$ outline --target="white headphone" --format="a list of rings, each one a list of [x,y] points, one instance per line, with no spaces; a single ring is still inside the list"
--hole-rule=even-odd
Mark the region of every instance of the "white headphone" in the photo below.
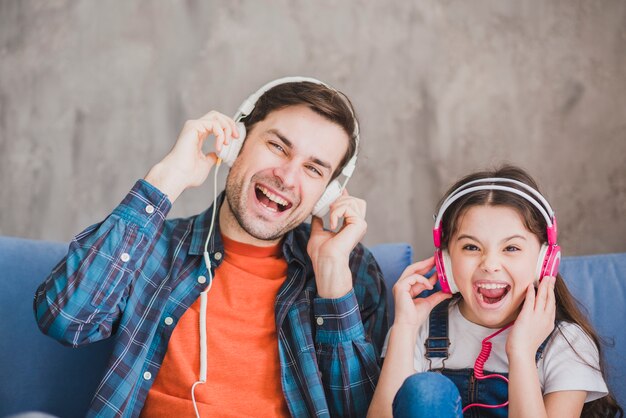
[[[230,140],[228,145],[224,145],[218,155],[219,158],[228,165],[232,166],[240,151],[246,136],[246,129],[242,120],[250,115],[260,97],[273,87],[286,83],[307,82],[318,84],[326,87],[334,91],[343,96],[340,92],[319,80],[313,78],[296,76],[294,77],[285,77],[274,80],[264,85],[254,93],[247,98],[239,107],[233,119],[235,120],[240,138]],[[328,212],[331,204],[339,197],[353,173],[356,166],[359,142],[359,126],[351,105],[345,100],[354,120],[355,126],[353,134],[356,142],[354,153],[341,172],[346,178],[342,185],[337,178],[328,184],[324,192],[312,210],[312,215],[322,217]]]

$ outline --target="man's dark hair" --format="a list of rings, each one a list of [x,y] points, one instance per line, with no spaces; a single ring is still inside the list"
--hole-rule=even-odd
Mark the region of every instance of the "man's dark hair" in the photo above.
[[[247,132],[251,131],[255,124],[265,119],[271,112],[295,105],[304,105],[320,115],[342,127],[349,137],[349,142],[347,151],[333,175],[333,179],[338,176],[343,168],[354,154],[356,149],[356,126],[358,122],[351,103],[347,96],[331,88],[321,84],[307,81],[303,82],[293,82],[277,85],[266,92],[260,97],[251,113],[243,121],[246,127]]]

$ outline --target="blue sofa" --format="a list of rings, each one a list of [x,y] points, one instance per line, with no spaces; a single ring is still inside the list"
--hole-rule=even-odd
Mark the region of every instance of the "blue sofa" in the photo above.
[[[0,237],[0,317],[10,319],[0,325],[4,337],[0,339],[0,417],[27,411],[43,411],[63,418],[83,417],[102,374],[112,347],[112,340],[77,349],[67,348],[40,333],[36,325],[32,309],[32,302],[35,290],[56,263],[66,252],[67,244],[5,237]],[[574,294],[587,309],[594,324],[601,335],[614,342],[614,346],[604,349],[611,373],[609,381],[621,404],[626,406],[626,329],[620,323],[626,316],[626,254],[618,254],[564,258],[562,270]],[[395,244],[376,245],[372,250],[384,273],[389,289],[403,270],[412,260],[412,251],[409,244]],[[391,308],[394,302],[389,290],[388,295]]]

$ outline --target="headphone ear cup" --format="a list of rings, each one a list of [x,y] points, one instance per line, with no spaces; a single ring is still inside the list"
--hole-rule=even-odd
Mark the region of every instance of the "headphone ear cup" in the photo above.
[[[537,287],[540,281],[543,277],[544,268],[544,264],[546,260],[546,256],[549,247],[548,244],[543,244],[541,247],[537,262],[534,281],[534,286]]]
[[[557,277],[561,256],[561,251],[560,246],[556,245],[543,244],[539,256],[536,270],[535,281],[535,286],[537,286],[543,277],[548,276]]]
[[[342,188],[338,180],[333,180],[326,188],[324,192],[318,201],[315,205],[312,211],[312,215],[316,216],[321,217],[325,216],[328,212],[331,204],[341,196],[342,192]]]
[[[246,130],[245,126],[243,122],[237,122],[236,125],[239,134],[238,138],[229,137],[229,141],[228,145],[224,144],[221,151],[217,155],[223,162],[229,166],[232,166],[240,151],[242,147],[244,141],[246,137]]]
[[[454,281],[451,264],[450,256],[446,250],[437,249],[435,253],[435,264],[439,282],[443,292],[452,294],[460,292]]]

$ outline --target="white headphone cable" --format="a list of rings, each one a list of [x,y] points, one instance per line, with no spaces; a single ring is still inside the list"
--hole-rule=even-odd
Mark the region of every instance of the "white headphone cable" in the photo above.
[[[214,195],[212,212],[210,225],[206,241],[204,246],[203,257],[209,276],[209,281],[206,289],[200,295],[200,311],[199,320],[200,342],[200,373],[199,380],[192,385],[191,392],[192,400],[196,417],[200,417],[195,398],[195,387],[200,384],[205,384],[207,377],[207,344],[206,323],[207,295],[211,288],[213,279],[210,258],[207,250],[209,241],[212,235],[214,227],[217,208],[217,179],[219,168],[221,164],[221,159],[217,158],[214,174]]]

